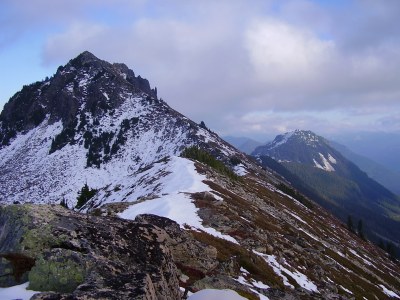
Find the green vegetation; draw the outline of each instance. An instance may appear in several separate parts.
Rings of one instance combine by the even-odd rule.
[[[52,291],[64,293],[70,293],[74,291],[79,284],[83,283],[86,276],[86,267],[83,262],[82,254],[65,249],[57,249],[57,250],[46,252],[38,257],[35,265],[29,273],[29,289],[40,291]]]
[[[344,222],[347,222],[349,230],[358,235],[363,239],[367,239],[376,244],[378,244],[380,236],[388,240],[394,240],[398,235],[400,228],[400,222],[396,221],[398,202],[394,201],[393,195],[382,186],[367,177],[367,175],[351,164],[345,167],[337,168],[336,172],[328,172],[308,165],[292,162],[286,162],[280,163],[267,156],[260,156],[263,166],[268,167],[275,171],[289,181],[293,187],[310,199],[322,206]],[[348,215],[352,213],[353,221],[349,228]],[[395,243],[394,248],[398,254],[400,249]],[[358,223],[361,219],[361,231],[359,231]],[[387,214],[390,209],[394,214]]]
[[[65,199],[63,198],[60,203],[60,205],[67,209],[69,209],[68,205]]]
[[[182,152],[181,156],[187,158],[191,159],[196,160],[207,165],[211,167],[221,174],[225,175],[234,180],[240,180],[240,177],[238,176],[231,170],[220,161],[215,158],[211,154],[200,148],[196,146],[192,146],[192,147],[187,148]]]
[[[61,149],[65,146],[70,143],[71,145],[74,141],[75,133],[75,128],[77,124],[77,120],[75,119],[74,119],[66,126],[63,129],[58,135],[56,135],[52,141],[51,147],[49,151],[49,154]]]
[[[79,209],[85,205],[97,192],[97,190],[95,189],[90,189],[86,182],[79,193],[78,191],[77,203],[75,207],[75,208]]]
[[[379,245],[380,249],[381,248],[389,254],[390,259],[395,260],[397,259],[397,253],[395,245],[394,246],[393,242],[386,242],[386,246],[382,240],[380,240]]]
[[[114,155],[118,152],[121,146],[125,144],[127,140],[126,133],[130,130],[134,130],[134,126],[139,122],[139,118],[135,117],[130,119],[124,119],[120,125],[120,129],[116,135],[115,132],[102,132],[97,135],[95,130],[92,131],[88,130],[83,134],[84,142],[84,147],[88,149],[87,158],[87,167],[95,166],[95,167],[99,168],[102,162],[108,162],[111,158]],[[93,124],[95,125],[96,118]]]
[[[354,232],[354,226],[353,221],[351,216],[349,214],[347,222],[347,227],[350,232]]]

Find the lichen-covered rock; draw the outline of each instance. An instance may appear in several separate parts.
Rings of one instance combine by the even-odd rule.
[[[30,258],[35,261],[18,280],[26,281],[29,272],[30,289],[42,291],[51,291],[35,295],[34,299],[181,299],[181,293],[179,289],[178,272],[166,242],[170,237],[162,228],[148,223],[142,223],[115,218],[84,215],[68,210],[58,205],[13,205],[0,207],[0,253],[12,253]],[[10,263],[2,260],[3,272],[11,269]],[[3,281],[3,286],[9,286],[16,283]]]
[[[80,252],[73,251],[66,249],[53,249],[49,251],[46,251],[37,258],[35,265],[29,273],[29,280],[30,282],[29,289],[37,291],[56,291],[70,293],[74,291],[77,287],[79,285],[84,282],[88,268],[86,264],[85,259]]]

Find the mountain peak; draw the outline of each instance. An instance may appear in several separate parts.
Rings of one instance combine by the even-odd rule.
[[[75,127],[77,114],[83,117],[88,113],[93,119],[106,114],[111,114],[130,99],[137,97],[148,99],[146,105],[153,101],[159,103],[156,89],[151,88],[148,80],[139,76],[136,77],[133,71],[123,64],[112,64],[98,58],[89,51],[85,51],[72,59],[64,66],[60,66],[55,75],[50,78],[25,86],[10,99],[0,115],[0,147],[7,145],[18,133],[30,131],[48,118],[51,124],[62,121],[63,125]]]
[[[335,166],[337,162],[338,153],[331,147],[326,139],[308,130],[300,130],[296,129],[296,130],[279,135],[271,142],[263,146],[256,148],[252,155],[259,155],[257,156],[267,155],[279,161],[301,163],[310,165],[330,172],[335,171]]]
[[[303,130],[295,129],[297,130],[287,132],[281,135],[277,135],[275,139],[263,147],[268,147],[268,150],[271,150],[277,147],[279,147],[288,142],[293,143],[304,143],[309,146],[314,147],[314,148],[321,144],[326,144],[327,142],[325,139],[317,135],[313,132],[309,130]]]
[[[76,57],[71,60],[70,62],[73,64],[79,63],[83,65],[84,64],[101,61],[99,58],[98,58],[92,53],[88,51],[84,51]]]

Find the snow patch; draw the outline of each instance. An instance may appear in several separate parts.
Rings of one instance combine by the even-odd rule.
[[[250,287],[254,287],[262,289],[269,289],[270,287],[262,282],[261,281],[257,281],[251,278],[249,279],[251,280],[246,279],[244,276],[248,277],[251,276],[250,272],[245,269],[242,266],[240,269],[242,275],[240,276],[236,279],[235,280],[242,284]]]
[[[234,171],[236,175],[240,176],[244,176],[248,174],[248,172],[243,164],[239,164],[239,165],[234,166]]]
[[[232,290],[226,289],[222,290],[210,289],[204,289],[202,290],[197,292],[188,297],[188,300],[247,300],[247,299],[241,296],[236,292]]]
[[[294,288],[294,286],[290,284],[287,278],[283,273],[288,275],[297,282],[298,285],[305,289],[310,291],[319,293],[316,285],[312,281],[308,279],[308,277],[297,270],[293,272],[289,270],[279,263],[274,255],[269,255],[258,252],[253,250],[254,253],[262,257],[273,269],[275,273],[283,279],[284,285]]]
[[[319,153],[320,159],[321,157],[322,163],[324,165],[319,164],[314,158],[313,160],[315,167],[322,169],[326,171],[331,172],[335,171],[334,167],[332,166],[322,153]],[[336,163],[336,160],[328,154],[328,156],[332,158],[335,161],[332,163]]]
[[[27,288],[29,284],[29,282],[27,282],[22,284],[10,287],[4,288],[0,288],[0,299],[5,300],[13,300],[17,299],[24,300],[29,300],[34,294],[41,293],[37,291],[28,290]]]
[[[330,155],[332,154],[328,154],[328,159],[331,163],[336,164],[337,162],[335,158]]]
[[[286,212],[296,219],[304,224],[307,224],[307,222],[306,222],[301,218],[297,215],[285,209],[285,213]]]
[[[105,92],[102,93],[103,95],[107,100],[107,101],[110,100],[109,95]]]
[[[381,287],[384,293],[390,297],[391,297],[395,298],[400,299],[400,296],[398,295],[394,292],[386,288],[384,285],[380,284],[379,287]]]
[[[353,292],[347,289],[341,285],[338,286],[346,292],[350,294],[353,294]]]

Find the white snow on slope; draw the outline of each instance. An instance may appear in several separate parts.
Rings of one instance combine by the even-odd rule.
[[[179,157],[171,157],[171,161],[168,163],[169,167],[169,173],[158,182],[160,189],[159,193],[156,199],[149,200],[132,205],[126,210],[118,215],[125,219],[133,219],[140,214],[153,214],[169,218],[175,221],[183,227],[185,224],[197,229],[202,230],[214,236],[225,239],[237,244],[239,243],[232,237],[221,233],[212,228],[203,226],[201,218],[197,214],[198,210],[193,203],[189,193],[212,191],[209,187],[202,182],[206,177],[197,173],[193,162],[187,159]]]
[[[29,283],[30,282],[27,282],[22,284],[6,288],[0,288],[0,299],[3,300],[13,300],[17,299],[24,300],[29,300],[34,294],[41,293],[37,291],[27,290]]]
[[[350,294],[352,294],[354,293],[341,285],[338,286],[346,292]]]
[[[336,164],[337,162],[335,158],[330,154],[328,154],[328,159],[331,163]]]
[[[244,176],[248,174],[248,172],[243,164],[239,164],[239,165],[234,166],[234,171],[236,175],[240,176]]]
[[[386,288],[384,285],[380,284],[379,286],[381,287],[384,293],[390,297],[396,298],[400,299],[400,296],[398,295],[394,292]]]
[[[245,269],[242,267],[241,266],[240,270],[242,274],[236,279],[233,280],[237,281],[242,284],[251,287],[256,287],[262,289],[269,289],[270,287],[262,282],[260,281],[255,281],[254,279],[250,278],[250,280],[246,279],[246,277],[251,276],[250,272]]]
[[[81,145],[83,139],[79,134],[75,138],[76,142],[73,146],[69,144],[49,155],[50,146],[54,137],[61,132],[62,126],[60,121],[49,126],[49,119],[44,120],[39,126],[24,134],[20,134],[13,140],[9,146],[0,149],[0,167],[2,180],[0,182],[0,200],[4,203],[11,203],[15,201],[25,202],[28,200],[37,203],[58,203],[64,198],[70,206],[75,206],[77,193],[86,182],[90,188],[103,189],[116,186],[121,178],[129,179],[130,183],[123,191],[127,194],[133,190],[129,188],[135,180],[134,176],[141,169],[166,156],[179,154],[182,148],[190,145],[191,141],[188,137],[190,125],[188,124],[177,127],[169,126],[177,122],[176,117],[170,114],[165,114],[158,111],[159,107],[146,105],[143,102],[143,98],[126,92],[124,103],[116,110],[112,116],[106,114],[99,120],[100,124],[96,128],[98,132],[112,132],[116,135],[124,119],[140,118],[134,132],[128,132],[127,140],[121,152],[116,154],[109,163],[103,164],[100,168],[92,167],[86,167],[86,157],[88,150]],[[123,201],[120,199],[105,199],[112,197],[113,193],[109,193],[107,198],[103,193],[102,202]],[[154,125],[150,116],[157,119]]]
[[[286,143],[289,139],[295,132],[296,131],[291,131],[293,132],[288,132],[283,135],[282,140],[279,140],[281,141],[275,143],[273,142],[271,146],[267,149],[270,150],[271,150],[277,147]]]
[[[190,295],[188,299],[189,300],[247,300],[247,299],[241,296],[236,292],[232,290],[226,289],[222,290],[210,289],[204,289]]]
[[[288,269],[278,262],[274,255],[269,255],[258,252],[253,250],[254,253],[262,257],[273,269],[275,273],[283,279],[284,285],[294,288],[294,286],[290,284],[287,278],[283,273],[288,275],[297,282],[298,285],[305,289],[310,291],[319,293],[316,285],[305,275],[296,270],[293,272]]]
[[[329,158],[330,158],[329,161],[325,157],[322,153],[319,153],[319,155],[322,161],[322,165],[320,164],[314,159],[313,160],[315,167],[322,169],[326,171],[331,172],[335,171],[334,167],[328,162],[331,161],[333,163],[336,163],[336,160],[333,159],[334,158],[329,155],[331,154],[328,154]],[[334,162],[331,159],[331,157],[334,161]]]

